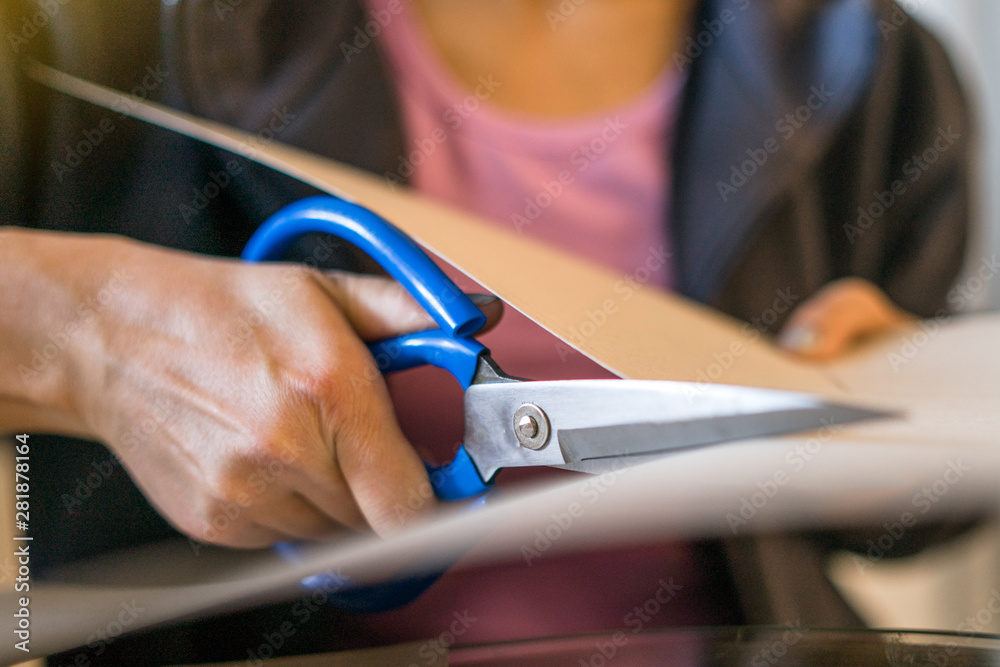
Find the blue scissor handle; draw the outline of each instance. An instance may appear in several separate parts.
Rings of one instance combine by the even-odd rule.
[[[409,237],[378,215],[356,204],[330,196],[314,196],[286,206],[259,227],[245,246],[242,257],[246,261],[280,260],[295,242],[307,234],[320,232],[330,234],[349,242],[368,254],[404,286],[439,324],[440,329],[414,333],[373,343],[368,347],[381,372],[386,373],[427,364],[448,370],[466,390],[472,383],[480,355],[487,349],[470,337],[486,323],[486,317],[475,305]],[[352,611],[371,612],[395,608],[415,598],[437,579],[437,574],[389,583],[374,586],[354,587],[348,579],[339,577],[334,581],[318,576],[302,580],[307,587],[330,589],[332,583],[337,593],[331,596],[333,604]],[[452,463],[437,467],[426,465],[435,494],[442,500],[462,500],[480,496],[492,486],[483,481],[464,448],[460,447]],[[293,562],[297,559],[297,545],[285,543],[275,546],[279,554]]]
[[[414,242],[397,228],[376,214],[356,204],[322,194],[304,199],[283,208],[266,221],[254,234],[243,249],[242,258],[249,261],[281,260],[293,243],[309,233],[321,232],[331,234],[355,245],[383,267],[413,295],[444,331],[456,337],[470,337],[486,323],[486,317],[475,305]]]
[[[447,370],[455,377],[464,389],[468,389],[475,375],[479,356],[486,348],[473,339],[465,337],[456,337],[441,329],[414,333],[377,342],[370,345],[369,349],[381,372],[386,373],[407,369],[427,364]]]
[[[328,233],[351,243],[367,254],[402,284],[440,325],[440,329],[410,334],[373,343],[369,348],[381,371],[387,373],[427,364],[449,371],[465,390],[472,383],[480,354],[487,349],[470,337],[486,323],[486,316],[409,237],[389,222],[362,206],[334,197],[321,195],[307,198],[284,207],[258,228],[244,248],[242,259],[249,261],[280,260],[295,242],[310,233]],[[427,466],[435,493],[442,500],[463,500],[484,493],[491,486],[482,480],[464,449],[460,447],[453,462],[440,467]]]

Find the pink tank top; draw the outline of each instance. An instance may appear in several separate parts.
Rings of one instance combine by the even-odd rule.
[[[620,107],[586,117],[554,121],[519,116],[490,104],[490,95],[504,83],[486,72],[472,90],[454,78],[427,40],[406,1],[366,0],[370,15],[383,18],[377,45],[383,49],[399,96],[406,139],[406,154],[398,157],[395,171],[383,174],[389,181],[407,182],[425,194],[482,215],[494,224],[560,247],[628,276],[643,266],[661,265],[650,281],[669,289],[673,283],[667,227],[671,174],[667,158],[682,79],[671,66],[644,94]],[[467,610],[485,620],[472,626],[461,641],[485,641],[615,628],[667,581],[682,585],[681,594],[650,626],[706,624],[714,617],[697,584],[700,574],[687,544],[661,544],[651,548],[502,565],[485,570],[452,570],[410,608],[370,618],[374,630],[395,641],[434,635],[450,621],[453,610]],[[427,460],[449,459],[462,437],[462,391],[451,377],[438,369],[423,368],[392,375],[388,381],[403,431]],[[514,310],[508,309],[499,327],[480,338],[506,372],[535,379],[611,378],[607,371],[566,346]],[[516,469],[503,471],[501,485],[544,476],[576,474],[552,469]],[[445,266],[446,271],[465,291],[485,291],[463,275]]]
[[[398,157],[395,171],[384,175],[388,180],[407,181],[423,193],[481,215],[497,225],[559,247],[629,276],[644,266],[660,266],[649,280],[668,289],[672,284],[672,254],[666,228],[671,176],[667,158],[682,77],[671,67],[639,97],[617,108],[585,117],[554,121],[520,116],[490,104],[490,97],[503,83],[487,72],[471,90],[455,78],[433,49],[406,1],[368,0],[371,15],[384,18],[378,43],[384,51],[399,96],[406,139],[406,154]],[[610,373],[560,342],[511,308],[499,326],[481,339],[507,373],[535,379],[610,378]],[[459,389],[439,372],[425,370],[392,377],[393,395],[406,395],[396,406],[405,433],[424,454],[445,458],[462,436]],[[445,266],[451,277],[466,291],[485,291],[463,275]]]

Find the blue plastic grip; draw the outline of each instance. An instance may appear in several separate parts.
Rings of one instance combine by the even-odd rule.
[[[438,467],[433,467],[425,464],[433,487],[438,498],[445,501],[458,501],[481,496],[493,487],[491,482],[484,482],[463,445],[458,448],[457,453],[451,463]]]
[[[297,240],[310,233],[327,233],[352,243],[383,267],[412,294],[442,328],[436,330],[414,333],[374,343],[368,347],[382,373],[387,373],[427,364],[448,370],[466,390],[473,381],[480,355],[486,348],[470,337],[486,323],[486,317],[475,305],[413,241],[397,228],[364,207],[333,197],[316,195],[285,207],[262,224],[244,248],[242,259],[249,261],[280,260]],[[371,613],[396,608],[414,599],[440,576],[431,574],[421,577],[391,581],[371,586],[356,586],[347,577],[320,575],[305,578],[301,583],[309,588],[337,591],[328,597],[334,605],[350,611]],[[447,502],[482,496],[492,485],[483,482],[464,448],[460,447],[453,461],[441,467],[426,466],[436,495]],[[274,547],[289,562],[299,561],[298,545],[282,542]]]
[[[408,236],[378,215],[356,204],[333,197],[321,195],[307,198],[286,206],[261,225],[245,246],[242,257],[246,261],[280,260],[296,241],[310,233],[327,233],[352,243],[381,265],[408,290],[437,322],[442,329],[414,333],[373,343],[368,347],[382,374],[428,364],[449,371],[464,389],[468,389],[474,378],[479,356],[486,348],[470,337],[486,323],[485,315]],[[452,463],[439,467],[427,466],[435,493],[441,500],[462,500],[482,494],[491,486],[483,481],[464,449],[460,447]]]
[[[355,245],[383,267],[412,294],[443,330],[457,336],[472,336],[486,323],[486,316],[407,235],[376,214],[356,204],[332,197],[322,195],[307,198],[286,206],[271,217],[258,229],[245,246],[242,258],[249,261],[280,260],[295,241],[310,233],[329,233]]]
[[[370,344],[369,349],[379,368],[383,374],[416,367],[427,364],[449,371],[458,381],[467,390],[474,378],[479,356],[486,348],[472,338],[455,338],[440,329],[410,334]]]

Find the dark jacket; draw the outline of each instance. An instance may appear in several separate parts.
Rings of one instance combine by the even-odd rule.
[[[889,0],[704,0],[693,38],[674,60],[690,70],[674,146],[671,221],[679,292],[755,324],[783,292],[803,301],[829,280],[854,274],[881,286],[898,305],[921,316],[940,312],[962,262],[968,224],[971,127],[967,107],[947,56],[932,37]],[[233,181],[212,198],[198,199],[207,184],[232,158],[189,140],[48,92],[20,78],[15,58],[28,52],[72,73],[122,89],[143,91],[186,109],[257,133],[278,114],[293,118],[276,138],[380,174],[394,171],[406,148],[395,99],[377,43],[359,48],[346,64],[344,44],[353,44],[366,18],[357,0],[318,2],[243,0],[183,0],[157,17],[161,3],[91,2],[62,4],[46,30],[0,55],[0,221],[44,228],[113,232],[200,252],[235,256],[256,225],[286,203],[313,192],[310,188],[242,160]],[[798,622],[809,625],[850,625],[859,622],[822,576],[822,553],[848,538],[813,536],[727,541],[727,553],[748,622]],[[90,537],[118,524],[99,508],[144,505],[123,473],[105,482],[72,518],[57,503],[101,453],[74,449],[51,457],[48,473],[64,481],[50,495],[51,543],[68,544],[52,559],[76,557],[104,548],[110,540]],[[26,2],[0,5],[5,34],[23,35],[22,19],[38,7]],[[167,531],[149,507],[133,511],[135,539],[151,539]],[[94,144],[87,157],[72,157],[87,140]],[[773,333],[784,320],[759,324]]]
[[[945,305],[945,296],[962,262],[968,214],[967,176],[970,130],[966,104],[944,51],[914,22],[889,2],[755,2],[715,0],[704,3],[694,38],[673,60],[691,70],[672,159],[676,176],[670,226],[677,254],[678,290],[750,322],[773,304],[776,292],[791,287],[801,300],[837,276],[858,275],[880,286],[904,309],[929,316]],[[345,54],[344,45],[357,43],[355,28],[366,20],[355,2],[330,3],[290,13],[287,3],[247,3],[220,21],[216,2],[181,2],[169,18],[172,61],[179,69],[184,104],[193,111],[253,131],[264,128],[274,110],[286,106],[301,115],[281,139],[382,174],[394,172],[405,148],[394,98],[377,45]],[[278,204],[256,187],[256,216]],[[919,158],[928,150],[939,153],[931,165]],[[902,181],[903,194],[892,195],[895,181]]]

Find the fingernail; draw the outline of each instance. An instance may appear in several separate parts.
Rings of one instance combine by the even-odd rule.
[[[793,327],[782,332],[779,336],[778,342],[783,348],[799,351],[805,351],[814,348],[817,344],[819,340],[819,336],[814,329],[806,327]]]
[[[496,296],[491,294],[479,293],[471,293],[467,295],[473,303],[479,307],[489,306],[501,300]]]

